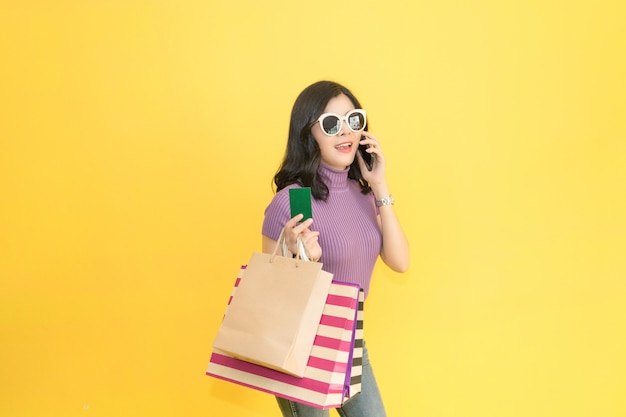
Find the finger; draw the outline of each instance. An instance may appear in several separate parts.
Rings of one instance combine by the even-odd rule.
[[[310,218],[305,221],[297,225],[292,229],[295,234],[300,234],[307,230],[309,226],[313,223],[313,219]]]
[[[319,236],[319,232],[314,232],[310,231],[307,233],[303,233],[302,236],[302,241],[304,245],[308,248],[312,247],[317,241],[318,243]]]
[[[367,145],[367,151],[368,153],[372,153],[376,150],[380,150],[380,145],[378,141],[374,139],[362,139],[360,142],[361,145]]]
[[[285,223],[285,227],[289,229],[290,229],[294,228],[303,217],[304,217],[303,214],[298,214],[292,218]]]
[[[315,238],[319,236],[319,231],[311,231],[311,230],[307,228],[306,230],[302,232],[302,238],[303,240],[307,240],[311,238]]]
[[[311,236],[306,239],[305,242],[304,241],[306,247],[309,248],[311,247],[318,242],[319,238],[318,234],[314,236]]]
[[[303,231],[309,227],[313,222],[313,219],[311,218],[308,219],[307,219],[298,225],[299,229],[300,227],[302,231]]]
[[[374,141],[378,142],[378,138],[374,135],[368,132],[364,132],[366,131],[362,132],[362,135],[365,139]]]

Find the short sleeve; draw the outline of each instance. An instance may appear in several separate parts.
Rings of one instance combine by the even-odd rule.
[[[287,187],[277,192],[266,209],[262,229],[262,234],[274,240],[278,240],[279,236],[287,221],[291,218],[290,215],[289,194],[288,189],[293,187]]]

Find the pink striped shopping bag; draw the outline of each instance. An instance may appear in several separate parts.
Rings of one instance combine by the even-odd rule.
[[[303,377],[292,376],[275,370],[234,358],[218,350],[213,351],[206,374],[224,380],[298,402],[324,409],[339,407],[361,391],[361,362],[363,351],[363,291],[356,285],[347,283],[333,282],[325,305],[309,359]],[[235,284],[231,298],[236,296],[236,289],[242,278],[240,274]]]

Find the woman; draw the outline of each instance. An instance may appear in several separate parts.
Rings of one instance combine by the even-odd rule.
[[[356,98],[348,89],[334,82],[320,81],[309,86],[298,96],[292,110],[287,147],[284,159],[274,179],[278,191],[266,210],[262,231],[264,252],[272,253],[283,228],[288,250],[293,253],[298,252],[297,237],[301,238],[307,259],[323,262],[323,269],[334,274],[334,280],[355,283],[363,288],[367,298],[374,266],[379,256],[394,271],[405,272],[409,265],[409,251],[408,242],[393,208],[393,198],[390,194],[385,176],[386,161],[377,138],[367,131],[366,114]],[[363,362],[362,393],[337,410],[344,417],[385,417],[385,411],[365,348]],[[301,213],[290,219],[289,196],[288,189],[295,187],[311,187],[313,218],[302,221]],[[283,416],[318,417],[328,416],[329,412],[277,397]],[[357,148],[364,144],[373,162],[370,170]]]

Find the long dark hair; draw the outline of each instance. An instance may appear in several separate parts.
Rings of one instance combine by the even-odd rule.
[[[300,93],[294,104],[291,115],[286,152],[278,171],[274,177],[274,182],[278,191],[294,183],[311,188],[312,196],[318,200],[327,200],[329,191],[327,186],[319,175],[318,170],[321,160],[321,153],[319,147],[312,134],[311,129],[331,99],[342,94],[348,97],[356,109],[362,108],[355,96],[345,87],[335,82],[329,81],[319,81],[309,86]],[[349,169],[348,177],[358,182],[362,192],[366,194],[371,191],[370,185],[363,179],[356,157]]]

